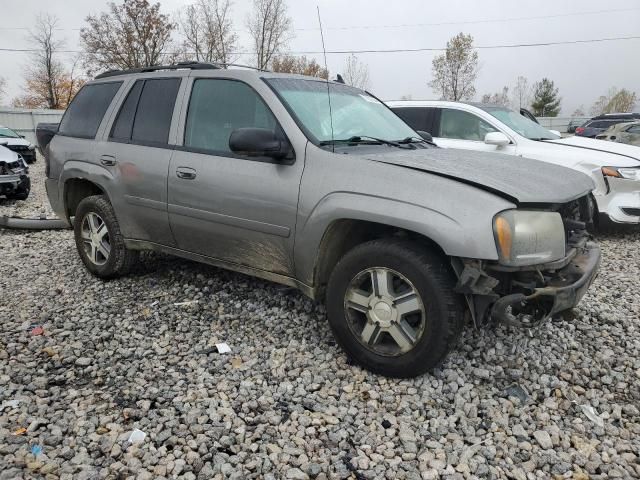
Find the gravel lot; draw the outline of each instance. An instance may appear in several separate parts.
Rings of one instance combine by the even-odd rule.
[[[556,319],[529,333],[495,326],[479,332],[468,327],[457,349],[434,374],[403,381],[377,377],[351,365],[332,340],[322,307],[293,290],[242,275],[155,254],[145,255],[139,268],[129,278],[103,283],[88,274],[77,257],[71,231],[26,232],[0,231],[0,405],[0,478],[182,478],[186,479],[231,478],[299,479],[314,478],[392,479],[447,478],[640,478],[640,233],[637,229],[605,235],[601,240],[605,261],[600,275],[571,320]],[[34,189],[28,201],[10,204],[0,199],[0,214],[35,215],[50,211],[42,183],[42,160],[32,168]],[[142,444],[129,444],[129,435],[136,427],[147,434]],[[214,344],[228,342],[232,353],[218,354]],[[32,335],[35,324],[43,325],[43,335]],[[177,306],[173,303],[194,300],[199,303]]]

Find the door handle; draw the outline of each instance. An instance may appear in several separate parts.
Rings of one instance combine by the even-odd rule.
[[[176,174],[178,178],[191,180],[196,178],[196,171],[193,169],[186,167],[178,167],[176,170]]]
[[[112,166],[116,165],[117,162],[115,157],[111,155],[102,155],[100,158],[100,163],[106,166]]]

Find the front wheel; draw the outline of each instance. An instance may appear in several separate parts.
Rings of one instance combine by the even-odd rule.
[[[74,225],[74,233],[77,248],[80,256],[87,269],[95,276],[107,279],[126,275],[138,258],[138,252],[127,249],[112,207],[110,203],[104,196],[97,195],[85,198],[79,204],[75,214]]]
[[[446,259],[413,242],[393,239],[384,239],[365,243],[348,252],[338,263],[331,275],[327,291],[327,311],[330,325],[338,342],[348,355],[360,365],[373,372],[395,377],[413,377],[432,369],[445,357],[456,341],[462,329],[464,316],[463,300],[453,292],[456,281]]]

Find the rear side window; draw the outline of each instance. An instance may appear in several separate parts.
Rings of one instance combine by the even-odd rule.
[[[417,131],[424,131],[433,134],[433,119],[434,109],[426,107],[398,107],[393,108],[394,112],[412,128]]]
[[[138,80],[131,89],[120,109],[111,131],[110,139],[115,141],[148,145],[156,145],[161,146],[167,144],[173,111],[181,79],[176,77],[168,79],[154,79]]]
[[[130,141],[132,129],[139,98],[144,83],[143,79],[135,82],[120,110],[111,131],[110,138],[117,141]]]
[[[85,85],[77,94],[67,109],[61,122],[58,133],[67,136],[85,138],[94,138],[104,115],[115,95],[123,82],[108,82],[95,84]]]
[[[609,127],[618,123],[622,123],[620,121],[610,120],[606,120],[602,121],[594,121],[586,125],[587,127],[596,128],[603,128],[605,129]]]
[[[239,81],[216,79],[198,79],[194,83],[189,104],[185,131],[184,146],[200,150],[230,155],[229,138],[233,130],[248,127],[263,128],[276,131],[277,125],[276,119],[258,94],[249,86]]]

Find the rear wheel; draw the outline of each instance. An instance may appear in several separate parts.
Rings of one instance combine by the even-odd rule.
[[[80,256],[87,269],[96,276],[104,279],[119,277],[127,274],[138,258],[138,252],[127,249],[112,207],[108,200],[103,196],[96,195],[85,198],[80,203],[76,211],[74,223],[74,230],[76,245]]]
[[[393,239],[373,241],[357,246],[343,257],[332,272],[327,291],[327,307],[329,322],[338,342],[350,357],[365,368],[376,373],[397,377],[412,377],[430,370],[444,358],[458,338],[463,325],[464,312],[462,299],[453,292],[455,278],[445,259],[414,243]]]

